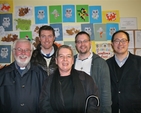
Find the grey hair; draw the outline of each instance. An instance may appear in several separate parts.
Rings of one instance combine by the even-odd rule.
[[[29,40],[25,39],[18,39],[14,41],[12,48],[12,50],[15,49],[16,46],[18,42],[26,42],[30,44],[31,46],[31,51],[35,50],[34,49],[34,46],[33,45]]]

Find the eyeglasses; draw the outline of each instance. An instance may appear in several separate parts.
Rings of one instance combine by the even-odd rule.
[[[91,40],[87,40],[79,41],[80,40],[76,41],[77,44],[81,44],[84,43],[85,44]]]
[[[26,50],[19,48],[15,48],[13,49],[20,53],[25,52],[26,53],[30,53],[32,51],[29,49],[24,49]]]
[[[113,41],[115,44],[119,44],[120,43],[124,44],[129,40],[125,39],[120,39],[122,40],[117,39]]]

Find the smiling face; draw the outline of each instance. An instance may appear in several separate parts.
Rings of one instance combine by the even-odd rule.
[[[85,34],[81,34],[77,36],[75,45],[77,50],[79,54],[85,54],[89,53],[91,47],[91,43],[89,37]]]
[[[18,65],[18,66],[23,67],[25,67],[29,62],[31,58],[32,53],[31,46],[30,42],[26,41],[27,42],[17,42],[14,49],[13,50],[13,54],[16,61]]]
[[[40,40],[42,47],[43,50],[46,50],[51,49],[55,39],[55,35],[54,37],[53,32],[52,30],[42,30],[40,34],[39,40]]]
[[[66,48],[61,48],[58,52],[58,54],[56,58],[56,64],[58,65],[59,71],[61,76],[66,76],[70,75],[71,70],[73,63],[74,65],[74,60],[72,51],[70,49]]]
[[[128,53],[128,50],[129,42],[126,34],[122,32],[118,32],[120,33],[117,33],[114,37],[112,44],[112,46],[116,55],[117,54],[120,55],[118,54],[123,55]]]

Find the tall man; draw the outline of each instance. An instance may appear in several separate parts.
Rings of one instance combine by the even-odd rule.
[[[99,90],[100,100],[100,113],[111,113],[111,92],[110,79],[110,75],[108,66],[105,60],[100,57],[91,51],[91,45],[90,38],[89,34],[83,31],[80,31],[75,37],[75,45],[78,52],[78,54],[74,56],[75,58],[75,66],[74,64],[75,69],[79,70],[84,71],[91,76],[97,85]]]
[[[39,39],[40,43],[37,47],[36,50],[34,50],[31,60],[34,64],[38,64],[40,66],[46,71],[47,71],[48,75],[53,74],[53,73],[57,67],[56,63],[55,62],[55,54],[58,47],[54,44],[55,38],[55,33],[54,29],[51,26],[45,25],[41,27],[40,26],[39,33]]]
[[[112,113],[141,113],[141,57],[139,56],[134,55],[129,52],[128,51],[129,42],[130,40],[129,35],[127,32],[120,30],[116,32],[113,35],[111,40],[113,49],[115,54],[112,58],[108,59],[107,62],[109,66],[110,72],[111,81],[112,97]]]
[[[38,105],[39,101],[39,97],[41,90],[42,85],[45,78],[48,77],[46,71],[43,71],[41,67],[36,66],[29,62],[32,54],[33,48],[32,44],[27,40],[25,39],[19,39],[14,42],[12,51],[15,59],[15,61],[9,65],[5,67],[0,70],[0,113],[39,113]]]

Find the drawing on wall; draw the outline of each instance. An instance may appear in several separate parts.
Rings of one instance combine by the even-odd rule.
[[[11,45],[0,45],[0,63],[11,63]]]
[[[75,35],[79,32],[81,31],[81,24],[73,24],[69,25],[65,24],[63,26],[63,35],[64,39],[71,38],[73,38],[74,40]]]
[[[23,38],[28,40],[32,42],[32,32],[30,31],[20,31],[20,38],[22,38],[23,40]]]
[[[63,39],[62,28],[62,24],[50,24],[50,26],[54,28],[55,33],[55,37],[56,39],[54,40],[58,41],[62,41]]]
[[[94,40],[94,33],[93,24],[81,24],[81,30],[86,32],[90,35],[90,39],[93,40]]]
[[[3,37],[5,34],[5,30],[3,26],[0,26],[0,35],[1,33],[0,37]]]
[[[106,24],[96,24],[94,25],[94,29],[95,39],[93,40],[98,41],[106,41]]]
[[[2,27],[6,30],[4,31],[12,31],[13,29],[12,30],[13,26],[12,19],[12,14],[0,14],[1,18],[0,19],[0,26],[4,26]]]
[[[101,23],[102,21],[102,17],[101,6],[89,6],[89,11],[90,17],[89,15],[90,19],[90,23]]]
[[[7,0],[3,0],[5,1],[0,1],[0,13],[12,13],[13,11],[13,1]]]
[[[48,16],[47,11],[48,13],[47,8],[47,6],[37,6],[33,9],[35,9],[35,24],[47,24],[48,22]]]
[[[14,41],[18,39],[19,35],[19,32],[15,32],[17,31],[13,32],[12,31],[10,32],[5,32],[5,35],[1,38],[1,42],[4,44],[10,43],[12,44]],[[12,43],[11,43],[11,42],[12,42]]]
[[[73,5],[63,5],[63,22],[75,22],[75,6]]]
[[[117,10],[113,10],[109,11],[102,11],[102,21],[103,23],[107,23],[112,22],[113,23],[114,22],[118,22],[119,24],[120,20],[119,15],[119,11]]]
[[[14,30],[30,30],[31,24],[31,20],[29,19],[25,19],[17,18],[19,19],[15,19],[14,22]]]
[[[88,15],[89,12],[88,5],[76,5],[76,13],[77,17],[75,18],[77,18],[77,22],[89,22],[89,13]]]
[[[49,6],[49,13],[50,23],[61,23],[62,21],[62,10],[61,5],[56,5],[58,6]]]
[[[24,18],[28,19],[32,18],[33,14],[33,10],[31,6],[15,6],[15,18]]]
[[[96,54],[97,54],[101,57],[106,60],[107,59],[113,56],[113,54],[114,54],[112,49],[111,44],[110,42],[99,42],[97,43],[96,44]]]
[[[107,23],[106,26],[106,36],[107,40],[111,40],[112,36],[115,32],[119,30],[119,25],[116,23]]]

